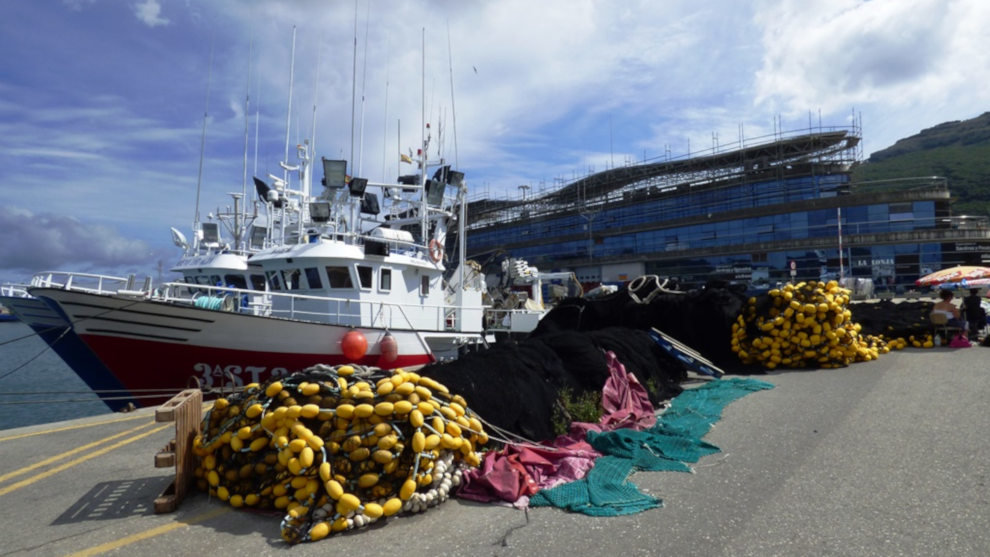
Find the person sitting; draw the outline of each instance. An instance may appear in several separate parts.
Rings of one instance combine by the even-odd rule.
[[[935,303],[931,312],[932,315],[939,313],[943,314],[948,318],[947,325],[950,327],[955,327],[960,329],[962,335],[966,337],[967,322],[961,318],[959,309],[952,303],[953,293],[949,290],[941,290],[939,295],[941,300]],[[945,339],[946,343],[951,339]]]
[[[979,295],[979,289],[974,288],[970,290],[970,295],[963,299],[963,304],[965,317],[972,335],[977,335],[987,326],[986,313],[982,306],[982,301]]]

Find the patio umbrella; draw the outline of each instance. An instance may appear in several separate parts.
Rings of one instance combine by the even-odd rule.
[[[977,288],[990,285],[990,278],[978,278],[976,279],[964,279],[958,283],[960,288]]]
[[[990,267],[976,266],[955,266],[932,273],[920,278],[916,281],[916,285],[921,286],[934,286],[947,283],[959,283],[964,281],[968,284],[972,284],[972,281],[977,279],[990,278]]]

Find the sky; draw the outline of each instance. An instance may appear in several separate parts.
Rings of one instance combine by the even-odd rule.
[[[181,254],[168,233],[171,226],[189,235],[196,213],[197,185],[201,218],[231,203],[228,193],[241,191],[252,176],[280,175],[286,147],[309,140],[317,157],[349,159],[350,173],[388,182],[411,167],[400,165],[398,154],[419,147],[424,118],[430,125],[431,149],[465,172],[471,197],[514,197],[532,195],[587,174],[648,159],[682,155],[784,131],[862,123],[864,157],[938,123],[975,117],[990,109],[986,83],[990,82],[990,2],[979,0],[613,0],[201,0],[0,0],[0,282],[22,282],[38,271],[59,270],[172,278],[168,270]]]

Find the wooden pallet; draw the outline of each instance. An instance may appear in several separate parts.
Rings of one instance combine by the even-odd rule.
[[[154,462],[156,468],[175,466],[175,480],[154,500],[154,512],[159,513],[173,512],[182,501],[192,483],[194,475],[194,456],[192,450],[194,438],[200,434],[203,404],[201,391],[197,389],[188,389],[181,392],[155,410],[155,422],[175,422],[175,438],[155,455]]]

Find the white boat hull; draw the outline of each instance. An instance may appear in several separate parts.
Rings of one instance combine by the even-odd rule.
[[[75,332],[126,389],[137,391],[148,389],[181,389],[189,387],[220,388],[264,381],[273,376],[282,376],[319,363],[332,365],[354,363],[385,368],[406,367],[430,363],[436,360],[434,353],[455,348],[466,340],[464,334],[364,328],[250,315],[129,297],[36,287],[31,294],[56,304],[71,322]],[[344,335],[351,331],[361,332],[367,341],[367,352],[358,359],[347,358],[341,345]],[[394,360],[387,362],[378,345],[386,334],[391,334],[398,346],[398,353]],[[161,401],[149,400],[141,404],[152,405]]]

